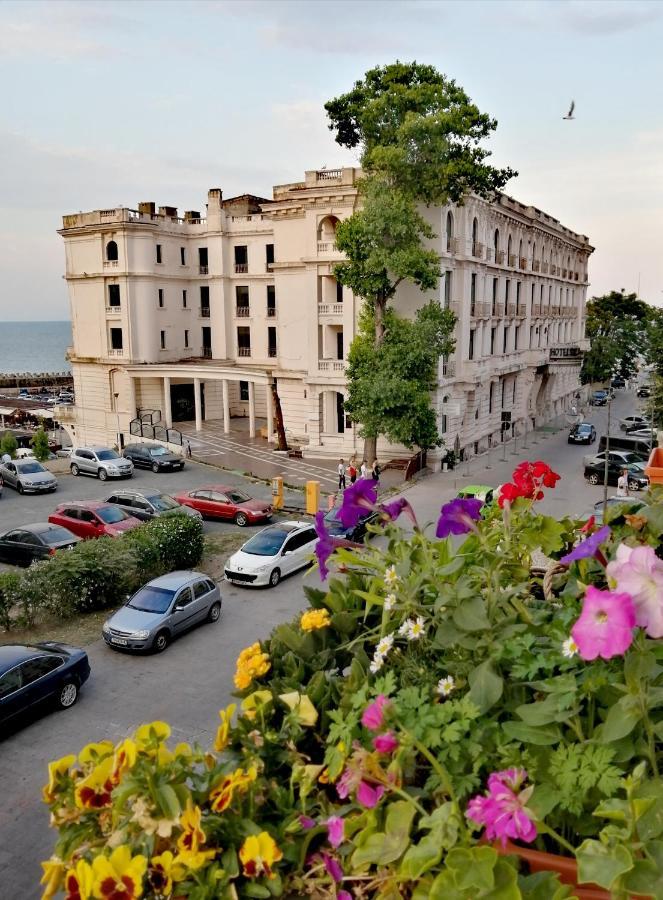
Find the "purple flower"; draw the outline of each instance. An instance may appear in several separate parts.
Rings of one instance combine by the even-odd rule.
[[[352,896],[348,891],[342,890],[337,893],[337,900],[352,900]]]
[[[342,504],[338,516],[344,528],[354,527],[367,511],[374,509],[377,498],[377,483],[372,479],[363,478],[357,481],[344,491]]]
[[[346,799],[349,795],[351,791],[355,789],[360,779],[350,768],[346,768],[339,779],[336,786],[337,792],[340,799]]]
[[[326,870],[333,880],[338,883],[343,880],[343,869],[336,859],[323,851],[322,856]]]
[[[381,785],[373,786],[362,780],[359,784],[356,795],[356,801],[366,808],[372,808],[376,806],[385,791],[385,787]]]
[[[344,821],[342,817],[336,816],[332,816],[326,821],[329,844],[336,849],[344,841]]]
[[[416,528],[418,524],[414,511],[409,501],[401,497],[389,503],[384,503],[379,506],[380,512],[390,520],[394,521],[404,512],[412,522]]]
[[[304,830],[308,830],[316,826],[316,822],[311,818],[304,815],[299,815],[299,824]]]
[[[579,543],[570,553],[561,558],[560,562],[567,565],[573,562],[581,559],[594,557],[599,550],[600,545],[609,538],[611,531],[610,527],[606,525],[601,528],[584,540]]]
[[[323,582],[327,578],[329,571],[327,564],[328,559],[332,555],[338,544],[326,530],[324,524],[324,513],[320,510],[315,517],[315,529],[318,536],[318,540],[315,547],[315,551],[318,561],[321,579]]]
[[[437,538],[444,538],[451,534],[456,535],[464,534],[475,529],[474,522],[480,520],[482,501],[474,498],[456,498],[441,507],[441,514],[437,524],[436,533]]]

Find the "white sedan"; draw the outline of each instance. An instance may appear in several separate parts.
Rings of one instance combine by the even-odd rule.
[[[276,586],[283,577],[307,566],[314,549],[317,537],[314,527],[309,522],[295,521],[288,521],[271,525],[257,533],[229,558],[225,566],[225,577],[229,582],[250,586]]]

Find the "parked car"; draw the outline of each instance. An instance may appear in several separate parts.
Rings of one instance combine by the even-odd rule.
[[[42,560],[54,555],[59,550],[72,548],[80,539],[66,528],[46,522],[25,525],[0,534],[0,561],[19,566],[28,566],[34,562]]]
[[[226,485],[208,485],[175,494],[175,500],[179,503],[197,510],[205,517],[234,520],[237,525],[242,527],[271,519],[273,512],[269,502],[252,498],[245,492],[238,488]]]
[[[637,491],[648,488],[649,480],[644,471],[644,464],[640,462],[625,465],[616,460],[609,459],[607,484],[615,486],[624,468],[628,472],[628,488],[632,491]],[[604,484],[605,474],[605,461],[585,466],[584,476],[592,485]]]
[[[15,457],[17,459],[35,459],[34,450],[31,448],[21,447],[16,450]]]
[[[61,709],[70,708],[76,701],[81,687],[91,674],[87,655],[84,650],[53,642],[32,645],[6,644],[0,646],[0,721],[5,722],[14,717],[45,702],[51,702]]]
[[[463,487],[459,492],[457,496],[460,498],[468,498],[481,500],[485,504],[490,504],[493,500],[495,491],[494,487],[486,485],[471,485]]]
[[[595,391],[589,399],[589,404],[595,406],[606,406],[608,399],[608,395],[607,391],[599,390],[600,391]]]
[[[649,458],[651,439],[645,438],[629,434],[630,435],[610,435],[609,442],[609,450],[620,451],[633,453],[640,459],[645,460]],[[602,435],[599,440],[598,451],[603,452],[606,448],[608,442],[606,436]]]
[[[627,436],[630,438],[641,440],[647,443],[647,444],[652,443],[656,446],[658,430],[655,428],[647,426],[643,427],[633,426],[627,430]]]
[[[56,451],[56,458],[70,458],[73,451],[73,447],[62,447]]]
[[[624,508],[624,512],[634,513],[644,505],[640,500],[633,497],[614,496],[607,498],[607,506],[611,508],[621,504]],[[588,515],[593,515],[597,525],[603,525],[603,500],[597,502],[593,505],[592,512]]]
[[[26,388],[22,388],[19,390],[18,397],[20,399],[29,399],[31,395],[30,394],[29,390]]]
[[[125,459],[112,449],[100,447],[93,447],[89,448],[75,448],[70,455],[70,470],[72,475],[87,474],[95,476],[104,481],[111,477],[131,477],[133,473],[133,464],[130,459]]]
[[[151,649],[157,652],[163,651],[175,636],[204,621],[217,622],[221,614],[222,600],[219,589],[213,580],[204,574],[193,571],[175,571],[151,581],[141,588],[103,625],[102,632],[105,643],[116,649],[139,650]]]
[[[317,537],[314,527],[310,523],[299,521],[288,521],[271,525],[257,533],[229,558],[225,566],[225,576],[228,581],[248,586],[276,586],[282,577],[307,566],[314,548]]]
[[[128,514],[143,521],[149,520],[155,517],[161,517],[182,514],[197,518],[202,519],[202,514],[196,510],[178,503],[175,499],[159,491],[140,492],[121,489],[116,491],[107,498],[105,502],[117,505]]]
[[[97,501],[72,501],[72,502],[60,504],[48,518],[49,522],[66,528],[74,534],[84,539],[89,539],[104,536],[115,537],[142,524],[140,520],[127,514],[124,510],[113,504]]]
[[[639,415],[631,415],[620,420],[619,426],[621,430],[628,432],[629,429],[634,427],[639,428],[649,426],[651,425],[651,420],[645,416]]]
[[[639,398],[647,398],[651,397],[651,388],[647,385],[643,385],[637,388],[636,395]]]
[[[637,454],[631,451],[625,450],[614,450],[610,449],[608,452],[610,461],[614,461],[621,467],[642,462],[642,458]],[[584,458],[584,463],[586,466],[605,461],[605,450],[601,450],[598,454]]]
[[[372,524],[379,521],[380,517],[378,512],[369,512],[365,515],[360,517],[355,525],[348,528],[344,527],[339,517],[339,513],[340,507],[334,507],[325,514],[324,521],[327,532],[333,536],[343,538],[347,540],[358,542],[362,541],[366,537],[367,531],[367,525]]]
[[[28,459],[11,461],[0,464],[0,474],[3,479],[4,483],[16,489],[20,494],[31,493],[51,492],[56,490],[58,482],[54,475],[45,468],[42,464],[35,460]]]
[[[597,436],[595,428],[591,423],[582,422],[577,424],[572,427],[569,433],[567,442],[570,444],[591,444],[595,442]]]
[[[161,445],[145,444],[130,444],[123,449],[123,456],[131,461],[137,467],[149,468],[154,472],[183,470],[185,463],[183,458],[171,452]]]
[[[619,389],[626,387],[626,382],[623,377],[618,375],[612,378],[611,383],[611,387]]]

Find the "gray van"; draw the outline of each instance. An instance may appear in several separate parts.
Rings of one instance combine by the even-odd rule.
[[[629,451],[634,453],[643,460],[648,460],[651,450],[651,443],[645,438],[639,438],[631,436],[621,435],[610,435],[609,442],[609,449],[616,451]],[[606,448],[606,436],[602,435],[599,442],[598,453],[603,452]]]

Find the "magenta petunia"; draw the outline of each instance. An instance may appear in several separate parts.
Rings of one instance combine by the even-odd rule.
[[[343,877],[343,870],[339,862],[333,857],[326,853],[322,852],[321,855],[326,869],[328,873],[336,883],[342,881]]]
[[[635,606],[630,595],[626,593],[615,593],[608,591],[602,591],[593,586],[589,586],[586,591],[581,614],[571,630],[571,635],[578,648],[579,655],[586,660],[593,660],[600,656],[605,659],[624,654],[632,642],[636,618]]]
[[[392,732],[388,732],[377,736],[372,741],[374,747],[378,752],[387,754],[393,752],[399,746],[399,742]]]
[[[373,702],[366,707],[363,713],[361,721],[364,726],[372,731],[377,731],[382,727],[384,720],[384,710],[389,701],[385,695],[379,694]]]
[[[384,786],[380,785],[373,786],[362,780],[359,784],[356,795],[357,802],[366,808],[372,808],[376,806],[385,791]]]
[[[416,528],[418,524],[413,508],[407,499],[401,497],[391,502],[380,504],[379,509],[382,515],[394,522],[404,512]]]
[[[651,638],[663,638],[663,560],[658,558],[654,549],[646,545],[631,547],[621,543],[617,549],[616,558],[607,565],[607,573],[610,580],[615,583],[618,591],[629,594],[633,601],[636,615],[636,624],[644,628]]]
[[[363,478],[352,484],[344,491],[342,503],[338,516],[344,528],[354,527],[362,517],[375,508],[377,497],[377,483],[372,479]]]
[[[336,816],[330,816],[326,823],[329,844],[336,849],[344,841],[344,821],[342,817]]]
[[[315,552],[318,560],[320,575],[322,581],[326,580],[329,573],[329,569],[327,565],[328,560],[335,550],[340,544],[326,530],[324,523],[324,513],[320,510],[315,517],[315,528],[318,538],[315,548]]]
[[[315,820],[305,815],[299,815],[299,824],[304,830],[308,830],[316,826]]]
[[[610,527],[606,525],[595,532],[572,549],[572,551],[560,559],[560,562],[567,565],[575,561],[585,558],[591,558],[595,556],[599,550],[600,545],[609,539],[611,532]]]
[[[476,529],[475,522],[481,518],[482,501],[474,498],[457,498],[442,506],[436,529],[436,537],[442,538],[452,535],[458,535],[467,533],[472,530]]]
[[[352,896],[348,891],[344,890],[340,890],[337,894],[337,900],[353,900]]]
[[[509,839],[530,843],[536,838],[537,830],[532,814],[526,805],[533,791],[533,785],[521,791],[521,786],[528,776],[524,769],[511,769],[489,775],[488,792],[485,796],[477,796],[471,799],[467,807],[466,816],[477,824],[485,826],[488,840],[500,839],[504,847]]]

